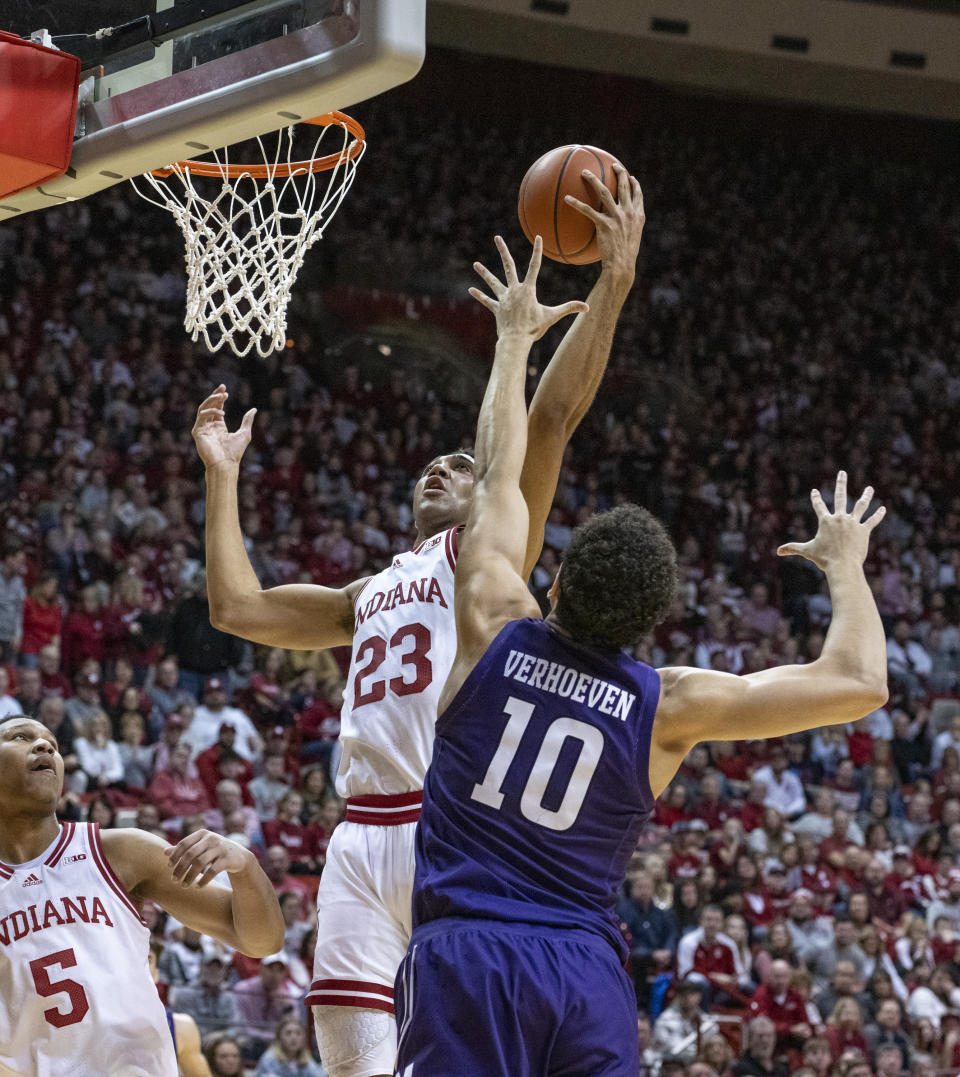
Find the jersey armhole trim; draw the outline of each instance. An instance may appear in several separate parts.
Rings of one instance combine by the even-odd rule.
[[[456,534],[456,528],[452,528],[446,533],[445,544],[445,549],[446,557],[451,569],[455,574],[457,555],[457,548],[455,536]]]
[[[90,836],[90,846],[93,859],[96,866],[104,877],[108,885],[114,892],[121,902],[142,926],[147,927],[146,922],[136,908],[122,884],[111,867],[103,849],[99,829],[99,823],[88,824]]]
[[[662,691],[662,684],[658,671],[650,667],[655,682],[656,692],[644,693],[637,749],[645,758],[645,767],[637,769],[637,776],[640,783],[642,792],[650,799],[651,804],[655,805],[657,798],[653,795],[649,770],[652,745],[653,729]]]
[[[353,608],[354,618],[356,617],[357,605],[361,596],[368,586],[372,581],[374,577],[370,576],[366,580],[363,585],[358,591],[353,600]]]
[[[53,867],[65,850],[73,836],[75,826],[75,822],[63,822],[60,835],[50,854],[44,861],[45,866]]]

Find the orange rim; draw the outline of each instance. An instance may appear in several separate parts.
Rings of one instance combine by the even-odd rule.
[[[173,166],[152,170],[152,175],[165,179],[179,170],[189,170],[191,174],[202,177],[235,179],[245,176],[260,179],[275,177],[286,178],[297,172],[319,172],[333,170],[343,159],[352,160],[362,152],[365,145],[365,132],[360,123],[345,113],[335,111],[300,122],[326,127],[343,124],[353,137],[353,141],[344,153],[334,153],[312,160],[282,163],[271,165],[265,163],[252,165],[230,164],[225,166],[210,162],[194,160],[183,160]]]

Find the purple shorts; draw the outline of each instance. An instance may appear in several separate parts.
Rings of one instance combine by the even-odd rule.
[[[418,927],[396,978],[395,997],[399,1043],[396,1073],[402,1077],[450,1077],[456,1073],[473,1077],[636,1077],[639,1066],[635,991],[610,944],[591,932],[496,921],[443,919]]]

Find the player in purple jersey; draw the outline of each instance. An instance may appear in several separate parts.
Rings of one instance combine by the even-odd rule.
[[[783,545],[778,553],[803,555],[826,571],[835,613],[820,659],[808,665],[779,667],[740,678],[711,670],[672,668],[657,671],[623,653],[666,615],[675,587],[675,551],[663,527],[637,506],[622,506],[577,528],[550,594],[551,612],[543,621],[522,575],[529,512],[518,488],[527,435],[523,390],[528,349],[546,328],[550,313],[536,300],[535,285],[543,245],[538,240],[524,281],[499,237],[505,280],[477,267],[493,296],[471,291],[497,318],[498,346],[478,422],[474,497],[456,570],[455,607],[459,649],[440,698],[434,755],[427,777],[418,835],[413,939],[396,981],[399,1046],[397,1072],[402,1077],[528,1077],[634,1077],[638,1071],[635,997],[622,965],[625,953],[613,916],[615,891],[654,803],[694,744],[704,740],[770,737],[860,718],[887,700],[884,631],[862,568],[870,534],[884,510],[863,521],[873,495],[870,487],[847,513],[846,474],[837,475],[834,513],[812,492],[819,527],[813,541]]]

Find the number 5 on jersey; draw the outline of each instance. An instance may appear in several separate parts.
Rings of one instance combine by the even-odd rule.
[[[530,821],[556,831],[568,830],[576,821],[604,747],[603,734],[598,728],[570,717],[558,717],[547,728],[537,756],[526,782],[520,802],[520,812]],[[504,797],[502,787],[535,708],[533,704],[511,696],[503,709],[509,719],[482,783],[475,785],[471,795],[472,799],[500,811]],[[554,810],[544,807],[542,802],[563,747],[568,738],[580,741],[578,756],[559,807]]]

